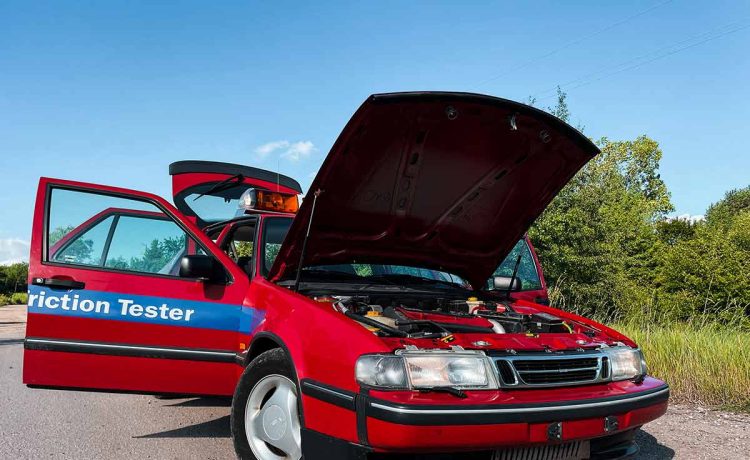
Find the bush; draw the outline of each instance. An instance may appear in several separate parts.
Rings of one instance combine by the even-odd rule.
[[[0,306],[11,305],[26,305],[28,302],[28,293],[14,293],[12,294],[0,294]]]
[[[20,293],[15,293],[10,296],[10,303],[16,305],[26,305],[28,302],[28,294],[19,292]]]

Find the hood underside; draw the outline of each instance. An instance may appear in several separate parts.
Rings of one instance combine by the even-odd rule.
[[[554,116],[526,105],[493,97],[462,93],[428,93],[375,94],[367,99],[344,128],[312,183],[310,191],[321,190],[317,200],[309,193],[291,227],[269,276],[273,280],[291,277],[295,272],[314,203],[315,208],[303,265],[350,263],[384,263],[431,268],[459,275],[476,287],[481,286],[554,197],[579,169],[599,151],[586,137]]]

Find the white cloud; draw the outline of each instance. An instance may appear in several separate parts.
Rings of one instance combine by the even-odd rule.
[[[315,151],[314,144],[310,141],[300,141],[291,144],[287,150],[282,155],[282,157],[287,158],[292,161],[299,161],[300,159],[308,157],[311,153]]]
[[[0,265],[6,265],[24,261],[28,261],[30,247],[29,243],[23,240],[15,238],[9,238],[5,239],[0,239]]]
[[[278,150],[287,148],[290,146],[290,142],[286,140],[281,140],[279,141],[272,141],[257,147],[255,150],[256,155],[262,159],[268,156],[272,153]]]
[[[262,160],[275,153],[278,153],[280,158],[283,158],[293,162],[309,157],[311,153],[315,152],[316,148],[311,141],[303,141],[291,142],[287,140],[277,140],[259,146],[253,150],[258,158]]]

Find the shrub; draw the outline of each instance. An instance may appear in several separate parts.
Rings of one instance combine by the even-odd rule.
[[[2,294],[0,294],[0,306],[2,306],[10,304],[10,297],[6,295]]]
[[[28,302],[28,294],[19,292],[15,293],[10,296],[10,303],[16,305],[26,305]]]

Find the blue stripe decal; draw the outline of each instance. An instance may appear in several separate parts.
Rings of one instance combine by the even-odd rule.
[[[28,313],[137,322],[141,323],[247,332],[254,330],[263,319],[263,311],[251,308],[244,308],[239,305],[160,297],[127,294],[88,290],[78,290],[70,291],[54,290],[41,286],[29,285]]]

